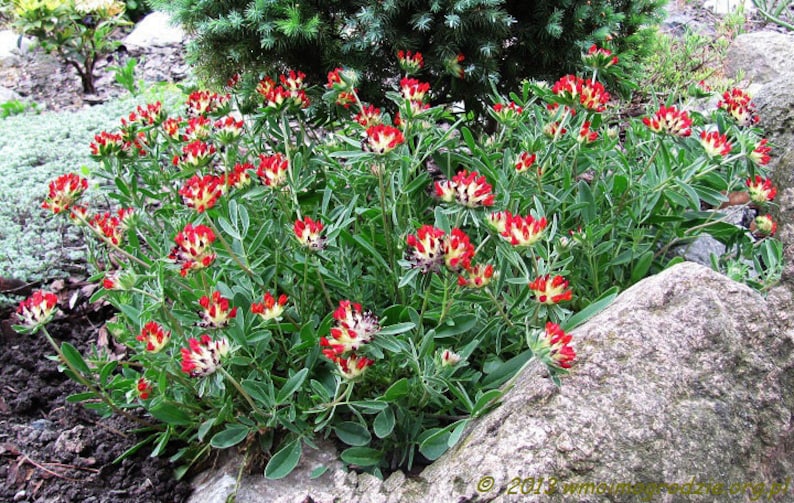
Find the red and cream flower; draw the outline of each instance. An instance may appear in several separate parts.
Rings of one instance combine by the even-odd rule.
[[[19,305],[16,312],[19,320],[22,325],[30,329],[36,329],[50,322],[54,316],[57,310],[57,297],[54,293],[45,291],[35,291],[30,297],[22,301]]]
[[[281,294],[276,300],[270,292],[265,292],[262,303],[253,303],[251,306],[251,312],[261,317],[265,321],[280,319],[289,298],[285,294]]]
[[[364,311],[361,305],[347,300],[342,300],[333,314],[337,324],[330,329],[329,337],[321,337],[320,346],[327,349],[322,350],[327,357],[331,359],[359,349],[362,345],[371,341],[380,330],[378,318],[370,311]]]
[[[150,396],[153,388],[152,383],[147,379],[143,377],[138,379],[136,386],[137,393],[139,398],[143,400],[147,400]]]
[[[287,172],[289,168],[288,159],[280,153],[276,153],[272,155],[259,154],[260,163],[257,170],[257,174],[264,185],[271,188],[278,188],[285,184],[287,180]]]
[[[751,231],[758,237],[773,236],[777,230],[777,224],[769,214],[757,216],[751,226]]]
[[[508,223],[513,217],[512,213],[508,211],[496,211],[498,212],[493,212],[486,217],[486,221],[489,226],[494,229],[497,233],[501,234],[505,233],[507,229]]]
[[[424,67],[423,55],[419,52],[414,53],[411,51],[398,50],[397,55],[400,68],[408,75],[417,73]]]
[[[101,159],[112,156],[117,156],[128,153],[129,148],[129,144],[125,141],[120,133],[111,133],[106,131],[102,131],[94,137],[94,141],[89,145],[91,156],[97,159]]]
[[[421,82],[416,79],[407,77],[400,80],[400,89],[403,99],[413,102],[424,102],[428,91],[429,91],[430,87],[429,83]]]
[[[558,121],[553,122],[549,122],[544,125],[543,130],[544,135],[555,140],[556,140],[558,136],[563,135],[567,132],[567,128],[561,127],[561,123]]]
[[[294,233],[301,245],[313,251],[318,251],[324,249],[325,245],[325,239],[320,235],[324,227],[322,222],[313,220],[308,216],[300,220],[296,220],[293,227]]]
[[[534,153],[530,154],[529,152],[522,152],[519,156],[517,161],[515,165],[515,168],[518,173],[522,173],[527,171],[534,164],[536,160],[536,154]]]
[[[162,107],[162,103],[158,100],[157,102],[136,106],[137,113],[144,124],[151,126],[156,126],[161,124],[166,118],[166,114]]]
[[[168,343],[171,337],[171,331],[166,331],[157,323],[153,321],[148,321],[143,327],[140,333],[136,338],[139,342],[143,342],[147,351],[154,353],[161,351]]]
[[[598,112],[602,112],[606,109],[605,105],[610,99],[610,95],[605,89],[603,85],[599,82],[595,82],[588,80],[583,80],[580,85],[580,98],[579,100],[582,106],[591,111]]]
[[[689,137],[691,133],[692,120],[686,111],[680,111],[674,106],[667,107],[662,105],[656,113],[650,117],[644,117],[641,121],[653,132],[661,134],[668,134],[681,137]]]
[[[195,175],[185,181],[185,182],[179,193],[182,197],[183,201],[188,207],[196,210],[197,212],[202,213],[214,206],[217,201],[223,194],[225,187],[225,182],[222,176],[208,175],[201,176]]]
[[[199,299],[199,304],[203,309],[198,313],[202,320],[197,325],[206,328],[221,328],[227,325],[231,319],[236,318],[237,307],[230,307],[229,300],[221,296],[220,292],[214,291],[211,297],[203,296]]]
[[[207,267],[216,259],[216,254],[212,252],[211,245],[216,238],[212,230],[208,227],[203,225],[199,225],[195,227],[191,224],[187,224],[183,230],[179,232],[175,238],[177,246],[173,248],[168,258],[182,265],[180,274],[185,277],[189,271]]]
[[[732,145],[728,140],[727,135],[721,134],[717,130],[707,131],[701,131],[700,142],[709,157],[726,156],[732,151]]]
[[[757,204],[764,204],[773,200],[776,195],[776,189],[769,178],[763,178],[759,175],[756,175],[754,179],[749,177],[746,181],[746,185],[748,188],[750,199]]]
[[[475,255],[475,250],[468,237],[460,228],[454,228],[449,235],[444,236],[442,248],[444,255],[444,262],[448,269],[454,272],[464,269],[468,269],[471,261]]]
[[[456,185],[453,181],[446,179],[434,182],[434,187],[436,196],[443,202],[453,202],[456,198]]]
[[[180,117],[175,118],[168,118],[163,122],[161,126],[165,135],[174,140],[179,140],[181,136],[180,129],[184,123],[183,119]]]
[[[605,48],[600,48],[594,43],[589,49],[587,53],[583,55],[583,61],[587,67],[595,69],[605,69],[613,65],[617,64],[619,60],[617,56],[613,56],[611,51]]]
[[[438,272],[445,260],[444,239],[445,234],[443,230],[434,227],[429,225],[422,225],[415,235],[407,235],[406,242],[409,248],[406,252],[406,260],[411,263],[411,267],[418,269],[423,273],[432,272]]]
[[[723,94],[722,99],[718,103],[717,107],[728,112],[740,126],[748,126],[756,124],[760,121],[760,117],[756,114],[756,108],[749,95],[744,91],[738,88],[733,88]]]
[[[353,380],[359,377],[366,369],[375,362],[367,357],[351,354],[345,357],[337,356],[330,359],[336,364],[341,376],[348,380]]]
[[[256,92],[266,99],[271,90],[276,86],[275,82],[270,76],[266,76],[259,81],[255,89]]]
[[[302,72],[297,72],[293,70],[289,70],[288,74],[283,74],[279,76],[279,80],[285,88],[291,91],[296,91],[304,89],[304,84],[305,74]]]
[[[487,181],[485,177],[476,172],[469,173],[467,170],[462,170],[455,175],[451,181],[455,190],[455,198],[458,204],[472,208],[483,206],[492,206],[494,203],[494,195],[492,191],[492,187]]]
[[[454,366],[458,364],[462,359],[460,355],[446,348],[441,354],[441,366],[443,367]]]
[[[229,350],[229,346],[225,337],[214,341],[208,334],[202,334],[199,339],[192,338],[188,339],[188,348],[181,348],[182,362],[182,371],[190,375],[190,377],[203,377],[211,375],[220,367],[222,358],[228,354]]]
[[[598,132],[590,129],[591,123],[587,121],[585,121],[582,126],[578,135],[577,140],[579,143],[588,144],[593,142],[597,140],[598,136]]]
[[[536,278],[533,282],[529,283],[529,289],[533,291],[537,302],[548,305],[555,304],[564,301],[570,301],[572,297],[572,292],[569,288],[569,282],[564,277],[557,275],[553,277],[549,275],[544,275]]]
[[[347,72],[342,68],[336,68],[327,74],[327,80],[326,89],[333,89],[339,91],[351,91],[354,86],[350,81],[351,74]]]
[[[539,357],[544,360],[547,364],[563,369],[569,369],[576,356],[574,349],[570,345],[571,339],[571,335],[564,332],[558,325],[548,321],[545,328],[545,336],[540,340]]]
[[[74,173],[70,173],[59,176],[49,183],[49,190],[48,197],[42,202],[42,208],[50,210],[55,214],[59,213],[70,208],[79,198],[88,187],[88,180]]]
[[[188,115],[192,117],[216,114],[223,114],[228,112],[229,104],[231,98],[230,94],[222,95],[204,90],[199,90],[190,94],[186,103]]]
[[[382,124],[370,126],[367,130],[368,143],[371,150],[379,154],[385,154],[393,150],[399,145],[404,143],[404,137],[401,131],[395,127]]]
[[[770,162],[771,158],[769,154],[771,151],[771,147],[767,146],[768,140],[766,139],[761,139],[755,146],[754,150],[748,155],[751,161],[760,166],[765,166]]]
[[[198,168],[208,165],[217,151],[214,146],[199,140],[196,140],[182,147],[182,155],[173,157],[173,164],[182,168]]]
[[[478,289],[487,286],[492,280],[494,273],[493,265],[489,264],[488,265],[479,264],[466,268],[466,274],[458,277],[458,283],[460,287]]]
[[[247,186],[251,183],[251,178],[250,171],[254,170],[253,164],[249,163],[237,163],[228,175],[228,181],[229,185],[235,187],[237,190]]]
[[[523,113],[523,108],[511,101],[507,104],[497,103],[492,105],[492,109],[493,115],[497,121],[504,125],[511,125],[515,124]]]
[[[183,140],[188,142],[203,141],[210,137],[212,130],[212,122],[209,118],[202,116],[198,116],[196,117],[192,117],[188,120]]]
[[[506,224],[505,231],[501,233],[502,238],[509,242],[514,246],[520,247],[531,246],[541,239],[547,224],[546,218],[542,217],[536,220],[532,215],[523,216],[517,215],[513,215],[507,220]]]
[[[462,80],[465,76],[465,71],[461,63],[465,60],[465,56],[463,53],[459,53],[450,57],[449,57],[444,60],[444,66],[446,71],[451,75]]]
[[[88,225],[109,242],[116,246],[119,246],[124,237],[124,233],[127,228],[122,222],[120,217],[109,212],[97,214],[88,221]],[[122,216],[127,213],[121,213]]]
[[[362,107],[361,111],[354,116],[354,120],[363,127],[368,128],[382,123],[382,115],[380,109],[372,105],[367,105]]]

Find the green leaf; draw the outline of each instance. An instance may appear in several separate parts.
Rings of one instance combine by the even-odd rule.
[[[497,399],[503,395],[503,391],[498,389],[494,389],[486,392],[477,400],[473,408],[472,415],[476,417],[482,414],[491,403],[493,401]]]
[[[352,240],[363,250],[367,253],[386,269],[390,269],[389,265],[379,252],[378,252],[370,242],[365,239],[360,235],[357,234],[352,236]],[[340,236],[346,233],[345,232],[341,232]]]
[[[69,403],[76,403],[95,398],[99,395],[93,392],[84,392],[70,395],[65,399]]]
[[[482,380],[482,389],[495,388],[501,385],[513,376],[517,372],[532,358],[533,354],[531,350],[527,350],[505,362],[500,364]]]
[[[246,438],[250,431],[249,427],[239,424],[229,424],[225,429],[217,433],[210,439],[210,446],[220,449],[228,448],[238,444]]]
[[[379,450],[367,447],[351,447],[341,453],[340,458],[346,463],[363,467],[374,466],[380,464],[383,454]]]
[[[369,444],[371,440],[371,435],[367,428],[356,422],[351,421],[347,421],[339,424],[334,427],[334,430],[339,439],[343,442],[351,446],[365,446]]]
[[[560,326],[565,332],[572,330],[591,317],[600,312],[613,302],[617,296],[619,291],[619,287],[615,286],[606,291],[596,300],[580,311],[563,322]]]
[[[63,342],[61,345],[61,350],[65,359],[75,368],[81,373],[87,376],[91,374],[91,371],[78,350],[74,346],[67,342]]]
[[[410,389],[410,385],[407,378],[402,378],[392,384],[383,395],[383,399],[389,402],[395,401],[399,398],[404,396],[408,394]]]
[[[376,416],[373,422],[373,431],[377,437],[383,439],[392,433],[395,425],[395,417],[391,409],[392,408],[386,408]]]
[[[268,463],[265,469],[265,477],[272,480],[280,479],[288,475],[294,470],[300,460],[302,453],[302,445],[300,439],[296,439],[286,445],[273,456]]]
[[[453,447],[459,440],[466,428],[470,421],[470,419],[464,419],[456,422],[453,430],[452,428],[451,434],[448,440],[448,446]]]
[[[419,450],[425,457],[432,461],[437,459],[448,450],[449,446],[448,444],[450,433],[446,428],[435,428],[427,431],[419,439],[425,438],[420,442]]]
[[[303,383],[308,373],[309,369],[307,368],[303,368],[288,379],[283,388],[278,393],[276,399],[276,404],[278,405],[282,404],[289,399],[292,395]]]
[[[160,403],[150,409],[150,413],[157,419],[171,425],[190,425],[193,421],[189,414],[169,403]]]
[[[126,317],[135,325],[140,326],[140,311],[132,306],[128,304],[121,304],[117,306]]]
[[[381,328],[379,335],[394,335],[406,332],[414,329],[416,325],[412,322],[401,322],[403,323],[398,323]]]
[[[197,437],[199,442],[203,442],[204,437],[205,437],[214,424],[217,418],[211,418],[203,422],[202,422],[198,429],[197,433]]]
[[[636,282],[644,278],[647,274],[653,262],[654,254],[652,251],[648,251],[643,254],[640,257],[636,262],[633,269],[632,268],[631,279],[632,283]]]
[[[325,473],[326,473],[329,468],[328,466],[324,465],[320,465],[313,470],[310,475],[310,479],[315,479],[320,477]]]

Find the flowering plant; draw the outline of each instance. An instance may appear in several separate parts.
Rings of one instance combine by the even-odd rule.
[[[111,37],[115,29],[131,23],[124,18],[125,3],[117,0],[14,0],[13,18],[16,27],[24,34],[36,37],[45,52],[56,54],[67,64],[73,67],[80,76],[84,94],[96,93],[94,69],[99,58],[113,51],[120,44]]]
[[[90,147],[100,164],[92,176],[122,209],[94,215],[78,201],[88,182],[73,174],[54,181],[43,208],[70,217],[88,233],[102,287],[93,298],[109,301],[120,312],[108,328],[129,354],[121,363],[109,356],[85,362],[74,350],[61,356],[91,388],[76,399],[103,399],[92,406],[105,413],[139,407],[164,424],[153,426],[147,439],[159,455],[171,439],[184,442],[171,459],[182,463],[181,474],[210,449],[240,445],[272,452],[264,474],[275,479],[291,472],[314,437],[331,437],[342,445],[341,460],[373,473],[435,459],[459,440],[470,421],[495,407],[512,378],[533,358],[543,363],[554,380],[575,366],[575,339],[569,331],[612,300],[619,289],[682,259],[670,253],[671,247],[707,232],[745,256],[775,250],[772,225],[760,215],[753,230],[727,223],[719,209],[729,191],[747,187],[753,195],[753,212],[764,214],[775,193],[755,152],[766,146],[756,130],[731,122],[723,109],[713,111],[717,130],[706,149],[689,129],[706,131],[706,117],[667,106],[627,125],[622,136],[609,128],[610,97],[597,80],[598,66],[588,80],[568,75],[551,88],[527,83],[511,102],[500,96],[492,108],[497,130],[477,137],[465,119],[432,104],[432,88],[407,76],[384,104],[361,103],[355,88],[356,76],[337,68],[320,89],[308,87],[298,71],[260,81],[260,104],[255,114],[241,117],[230,94],[192,92],[182,113],[167,113],[158,103],[139,108],[121,121],[119,131],[100,134]],[[308,126],[312,106],[322,95],[335,114],[321,128]],[[33,330],[42,327],[37,312],[25,304],[20,315]]]

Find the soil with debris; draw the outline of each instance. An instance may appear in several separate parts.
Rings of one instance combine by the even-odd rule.
[[[15,315],[5,312],[0,323],[0,502],[19,501],[58,503],[95,503],[133,501],[137,503],[185,501],[190,493],[190,484],[174,480],[173,468],[165,458],[150,458],[146,446],[129,458],[114,464],[114,460],[140,440],[132,431],[139,426],[126,419],[116,416],[104,419],[81,405],[68,403],[66,397],[86,390],[70,380],[47,357],[55,353],[44,337],[17,334],[10,326],[16,322]],[[88,305],[82,298],[72,310],[47,326],[56,341],[68,341],[84,352],[97,342],[102,324],[112,313],[106,308]],[[65,287],[58,297],[72,297],[76,289]],[[68,305],[68,300],[59,304]]]

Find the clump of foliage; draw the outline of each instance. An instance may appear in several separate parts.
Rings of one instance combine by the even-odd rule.
[[[38,38],[41,47],[47,52],[54,54],[76,70],[81,80],[83,92],[89,94],[96,93],[94,69],[99,58],[112,52],[120,43],[110,36],[119,27],[130,23],[124,19],[124,4],[116,0],[14,0],[14,25],[22,34]]]
[[[293,70],[259,80],[257,111],[244,115],[235,109],[237,78],[228,83],[235,95],[195,91],[181,112],[169,112],[159,103],[142,106],[123,118],[119,129],[98,134],[89,148],[100,164],[91,177],[118,208],[93,210],[79,202],[88,180],[75,173],[53,179],[42,207],[59,217],[69,218],[88,235],[101,288],[94,295],[119,309],[109,331],[127,353],[123,358],[96,349],[84,358],[70,345],[52,340],[43,325],[57,312],[54,298],[41,291],[19,306],[20,331],[44,331],[68,374],[89,388],[70,398],[107,415],[143,408],[156,423],[144,426],[155,455],[176,440],[180,475],[212,448],[243,446],[268,453],[267,477],[287,476],[318,436],[337,440],[343,461],[374,474],[435,459],[460,439],[467,424],[495,407],[511,379],[531,360],[546,366],[556,382],[576,360],[570,330],[611,301],[620,289],[681,260],[668,253],[671,247],[707,234],[727,244],[731,258],[755,260],[757,283],[775,281],[768,257],[780,257],[775,224],[767,212],[776,194],[764,171],[770,156],[751,99],[738,88],[725,93],[718,109],[705,116],[663,103],[618,130],[611,128],[610,95],[598,79],[619,62],[608,50],[592,46],[583,57],[590,70],[587,76],[565,75],[552,86],[526,83],[512,96],[495,96],[487,111],[497,125],[494,134],[475,135],[467,118],[429,101],[431,85],[406,75],[376,103],[365,103],[357,93],[360,75],[337,68],[322,88],[307,86],[303,73]],[[746,192],[753,218],[750,228],[727,223],[720,207],[736,191]],[[320,100],[332,111],[323,128],[310,127],[306,118]],[[402,66],[414,72],[422,55],[403,53]]]
[[[228,2],[208,2],[196,0],[151,1],[156,8],[170,11],[179,22],[195,36],[188,49],[193,61],[202,73],[220,83],[236,73],[257,75],[301,67],[310,82],[321,83],[327,71],[339,66],[351,68],[364,76],[360,93],[364,99],[374,100],[382,93],[384,82],[398,70],[394,57],[398,50],[421,52],[425,59],[424,78],[432,84],[437,101],[465,101],[469,109],[484,107],[480,101],[496,84],[503,93],[513,90],[523,78],[553,78],[577,68],[581,51],[593,44],[611,40],[613,47],[621,52],[624,67],[630,74],[637,57],[647,52],[651,27],[661,18],[663,0],[568,0],[564,2],[489,0],[416,2],[401,0],[355,2],[336,0],[330,2],[308,1],[302,2],[237,0]]]
[[[28,111],[37,111],[38,105],[35,103],[17,100],[10,100],[0,104],[0,119],[4,119],[11,116],[22,114]]]

